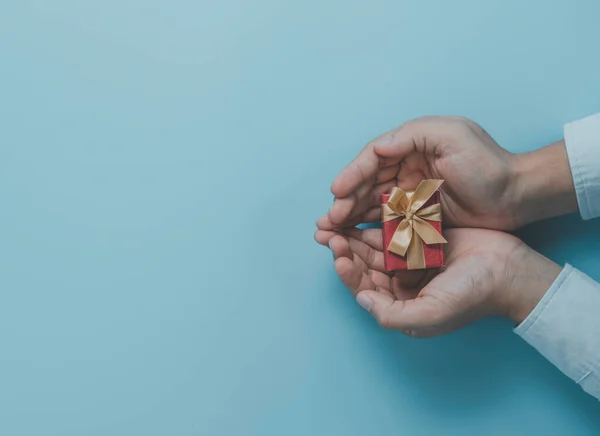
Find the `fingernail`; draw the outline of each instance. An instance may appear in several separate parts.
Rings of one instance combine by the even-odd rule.
[[[359,293],[356,298],[357,303],[364,309],[369,312],[370,312],[373,304],[373,301],[367,296],[361,293]]]
[[[328,245],[331,251],[332,255],[335,261],[336,258],[335,253],[332,247],[331,246],[331,239],[328,243]]]

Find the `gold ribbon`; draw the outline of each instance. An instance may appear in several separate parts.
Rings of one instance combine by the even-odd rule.
[[[406,192],[396,186],[392,190],[388,202],[382,206],[382,221],[385,222],[404,217],[397,227],[389,244],[387,250],[407,258],[407,269],[422,269],[426,267],[424,255],[423,244],[447,243],[443,237],[428,221],[441,222],[441,204],[435,204],[422,209],[422,207],[438,189],[442,184],[444,180],[423,180],[413,192]]]

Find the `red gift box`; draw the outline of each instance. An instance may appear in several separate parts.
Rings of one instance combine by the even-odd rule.
[[[398,218],[382,222],[383,243],[385,271],[405,270],[409,269],[408,267],[407,256],[402,256],[387,250],[399,225],[405,218],[403,215]],[[444,266],[444,252],[442,243],[427,244],[423,242],[422,246],[425,263],[425,268],[434,268]],[[435,204],[440,204],[440,192],[436,190],[433,194],[423,205],[420,209],[424,209]],[[442,231],[442,222],[441,221],[427,221],[440,235]],[[391,194],[382,194],[382,205],[387,204]],[[407,192],[409,199],[413,192]],[[423,269],[419,267],[410,269]]]

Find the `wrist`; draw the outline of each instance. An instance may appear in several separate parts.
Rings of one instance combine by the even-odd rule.
[[[512,164],[514,195],[514,202],[513,209],[516,213],[516,220],[519,227],[539,220],[576,212],[578,208],[576,194],[564,141],[560,141],[536,151],[514,155]]]
[[[524,244],[514,252],[507,262],[506,275],[507,283],[502,304],[504,315],[510,319],[518,325],[529,315],[541,300],[561,271],[561,267],[555,263]]]

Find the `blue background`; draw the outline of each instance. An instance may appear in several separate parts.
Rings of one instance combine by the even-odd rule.
[[[334,275],[330,252],[312,241],[314,222],[330,205],[329,183],[371,138],[415,116],[448,113],[474,118],[510,151],[527,151],[561,138],[563,123],[600,110],[599,2],[595,1],[315,1],[188,1],[182,0],[42,1],[20,0],[0,3],[0,435],[133,435],[596,435],[600,433],[600,406],[513,333],[509,322],[489,319],[446,337],[420,341],[382,330],[356,304]],[[532,245],[560,263],[568,261],[599,280],[600,232],[598,224],[573,217],[541,223],[521,233]],[[285,217],[280,208],[285,202],[291,208]]]

